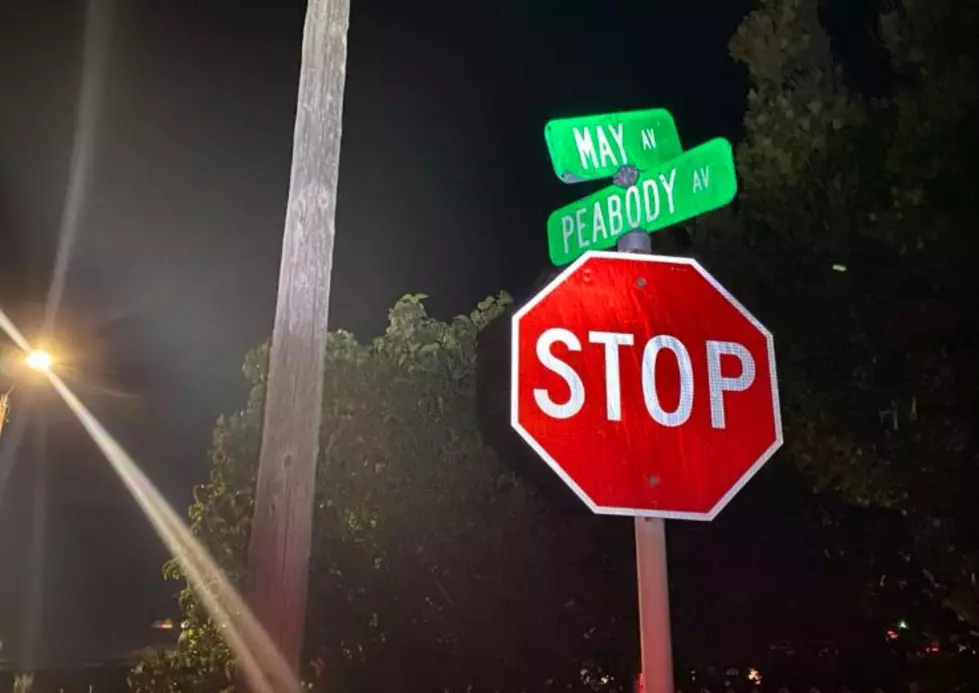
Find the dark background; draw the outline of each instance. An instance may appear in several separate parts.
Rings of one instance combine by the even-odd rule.
[[[206,473],[206,452],[214,419],[243,403],[242,355],[271,332],[288,174],[304,5],[296,0],[259,3],[95,0],[109,5],[105,66],[75,243],[57,323],[57,343],[68,380],[181,513]],[[384,328],[387,308],[406,291],[430,293],[429,309],[441,318],[469,310],[483,296],[505,288],[521,301],[547,266],[544,225],[547,213],[585,191],[558,183],[547,162],[542,127],[551,117],[659,106],[672,110],[685,147],[718,135],[738,139],[746,85],[744,72],[727,56],[727,42],[750,4],[745,0],[662,2],[651,0],[482,0],[409,3],[392,0],[354,0],[350,35],[331,323],[368,338]],[[13,656],[40,664],[114,655],[151,641],[150,621],[176,612],[173,585],[159,578],[165,551],[79,424],[49,392],[18,389],[0,463],[0,657]],[[0,305],[31,337],[42,319],[68,190],[86,20],[85,2],[0,0]],[[867,32],[862,10],[850,9],[838,24],[843,48]],[[694,581],[684,588],[704,604],[725,597]],[[11,449],[16,420],[28,422],[16,450]],[[747,500],[736,517],[752,518]],[[730,546],[732,562],[746,550]]]

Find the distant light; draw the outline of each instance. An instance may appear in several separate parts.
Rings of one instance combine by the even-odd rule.
[[[898,622],[897,627],[901,630],[907,630],[909,627],[907,621],[902,619]]]
[[[750,668],[747,675],[748,680],[749,680],[756,684],[760,685],[762,681],[762,676],[758,669]]]
[[[31,351],[26,358],[26,364],[32,369],[36,371],[43,372],[49,371],[53,364],[52,358],[47,352],[39,350]]]
[[[838,263],[832,265],[832,269],[837,272],[843,273],[847,271],[847,269],[846,265]]]
[[[168,618],[167,619],[159,620],[153,622],[152,627],[158,630],[171,630],[175,627],[172,619]]]

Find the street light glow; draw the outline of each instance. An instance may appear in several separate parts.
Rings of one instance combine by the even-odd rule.
[[[44,372],[49,371],[53,363],[52,358],[47,352],[40,350],[34,350],[29,353],[26,358],[26,362],[29,367],[35,371]]]

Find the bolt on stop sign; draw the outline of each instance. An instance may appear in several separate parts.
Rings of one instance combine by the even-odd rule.
[[[772,335],[693,259],[594,252],[581,256],[513,317],[511,422],[514,428],[595,513],[711,520],[783,443]]]

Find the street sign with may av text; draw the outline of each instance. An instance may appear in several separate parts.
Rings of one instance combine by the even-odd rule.
[[[630,165],[642,170],[676,157],[683,153],[672,115],[664,108],[559,119],[552,120],[545,126],[545,138],[556,175],[566,184],[613,177],[620,167]]]
[[[669,161],[644,170],[634,184],[628,188],[612,185],[555,211],[548,217],[547,230],[550,259],[557,266],[568,264],[588,251],[612,248],[623,233],[637,229],[653,232],[726,205],[736,197],[737,186],[732,147],[726,139],[718,138],[690,150]]]
[[[514,315],[512,326],[511,425],[593,512],[634,516],[641,653],[641,688],[649,693],[674,693],[665,529],[663,518],[711,520],[783,443],[772,335],[694,260],[653,256],[645,235],[721,207],[735,199],[737,184],[731,143],[717,138],[683,153],[671,115],[664,108],[550,121],[544,133],[555,173],[565,184],[611,177],[614,184],[553,212],[546,223],[550,258],[555,265],[572,264]],[[600,252],[616,245],[622,253]]]

